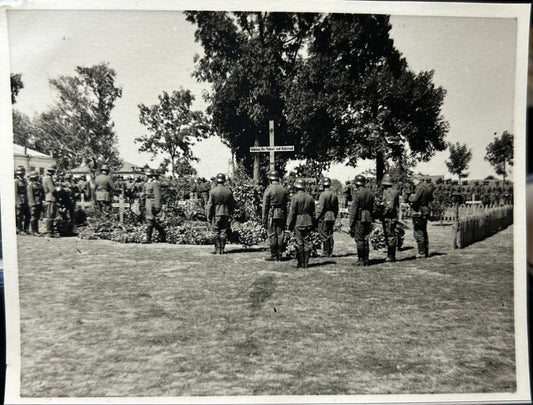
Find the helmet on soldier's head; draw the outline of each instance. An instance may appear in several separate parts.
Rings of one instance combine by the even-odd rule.
[[[225,174],[221,173],[219,173],[218,175],[217,173],[216,179],[217,183],[224,183],[226,180],[226,178]]]
[[[39,173],[36,171],[31,171],[29,175],[30,180],[31,179],[35,179],[39,177]]]
[[[20,175],[24,175],[25,173],[25,168],[22,166],[18,166],[16,169],[15,174]]]
[[[366,178],[362,175],[357,175],[354,180],[355,184],[359,186],[364,186],[366,183]]]
[[[330,178],[326,177],[322,179],[322,186],[327,187],[331,186],[332,182]]]
[[[302,178],[297,178],[294,183],[294,188],[298,189],[302,189],[303,191],[306,187],[306,183],[304,179]]]
[[[109,172],[109,168],[108,165],[105,164],[101,166],[100,171],[105,172],[103,171]]]
[[[55,172],[57,168],[57,166],[55,165],[50,166],[47,170],[49,172]]]
[[[275,170],[272,170],[268,172],[267,178],[270,180],[275,181],[279,181],[280,177],[279,172]]]
[[[152,177],[156,175],[155,171],[153,169],[149,168],[148,167],[145,171],[145,175],[148,177]]]
[[[388,174],[384,174],[383,178],[382,179],[382,185],[385,185],[392,186],[393,184],[391,176]]]

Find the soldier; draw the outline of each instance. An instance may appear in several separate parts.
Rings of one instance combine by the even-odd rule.
[[[351,180],[350,182],[349,180],[345,182],[345,186],[343,190],[344,198],[344,208],[347,208],[349,204],[352,200],[352,192],[353,188],[352,187]]]
[[[513,188],[511,182],[507,181],[505,181],[505,186],[503,191],[504,193],[504,204],[507,205],[512,205],[513,203],[513,196],[512,198],[513,192]]]
[[[27,187],[28,183],[25,177],[25,168],[22,166],[18,166],[15,172],[15,180],[16,212],[16,219],[17,233],[23,233],[30,234],[29,230],[31,217],[30,209],[28,203]]]
[[[285,250],[283,239],[287,214],[288,194],[284,187],[280,183],[280,178],[279,174],[276,170],[272,170],[267,174],[270,184],[265,191],[263,196],[262,217],[263,224],[267,229],[267,233],[270,246],[271,255],[264,260],[271,261],[280,261],[282,252]]]
[[[362,175],[357,175],[355,178],[356,191],[353,195],[353,200],[350,212],[349,222],[350,230],[350,234],[354,237],[357,247],[358,260],[356,266],[365,266],[369,265],[369,236],[373,219],[373,212],[375,209],[375,196],[366,186],[366,178]]]
[[[147,181],[144,185],[141,194],[141,200],[145,200],[145,216],[147,228],[146,229],[146,238],[140,243],[147,244],[152,243],[152,237],[154,226],[159,234],[161,243],[166,241],[166,233],[163,227],[159,222],[162,208],[161,188],[161,184],[158,179],[158,173],[150,168],[146,170]]]
[[[35,171],[31,171],[29,177],[30,180],[27,187],[28,203],[30,208],[31,216],[30,224],[33,237],[34,236],[41,236],[39,229],[39,221],[41,217],[43,210],[43,203],[45,195],[44,193],[44,189],[41,182],[40,183],[39,174]]]
[[[309,239],[309,235],[314,227],[315,202],[312,196],[306,192],[306,185],[305,180],[301,178],[297,178],[294,183],[294,187],[297,191],[291,200],[290,210],[287,220],[287,227],[294,232],[296,244],[297,268],[307,268],[312,249],[312,245]]]
[[[211,223],[214,236],[214,243],[215,249],[214,254],[224,254],[225,245],[228,237],[228,232],[230,228],[230,218],[234,211],[235,207],[235,202],[232,191],[223,184],[226,182],[226,177],[223,173],[219,173],[216,177],[216,186],[211,189],[208,202],[206,208],[206,212],[207,220]]]
[[[45,195],[45,203],[46,225],[46,237],[56,237],[55,230],[55,222],[57,214],[57,201],[56,197],[55,184],[56,180],[55,178],[56,166],[54,165],[47,170],[47,175],[43,176],[42,183]]]
[[[417,243],[418,249],[418,253],[417,258],[421,259],[429,257],[429,244],[427,230],[427,222],[430,214],[429,203],[434,200],[432,193],[428,185],[421,181],[416,186],[414,194],[410,198],[414,230],[414,237]]]
[[[382,213],[383,231],[387,247],[387,257],[386,262],[396,262],[396,249],[397,245],[396,228],[398,223],[399,205],[399,193],[393,186],[392,178],[389,174],[385,174],[382,179],[383,193],[382,199],[383,205]]]
[[[96,206],[99,211],[107,213],[111,212],[111,206],[112,196],[114,192],[115,187],[113,182],[109,174],[109,167],[103,164],[100,170],[101,174],[97,176],[94,181],[96,189]]]
[[[490,206],[490,199],[491,189],[489,185],[489,181],[488,180],[484,180],[483,182],[483,186],[481,188],[481,193],[482,205],[486,208]]]
[[[318,230],[323,246],[322,244],[323,255],[327,257],[331,257],[334,244],[333,233],[333,229],[339,210],[338,198],[334,192],[330,190],[331,184],[331,179],[326,177],[322,181],[322,185],[324,190],[320,195],[316,217],[318,224]]]

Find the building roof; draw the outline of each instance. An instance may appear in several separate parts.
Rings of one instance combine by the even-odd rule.
[[[24,148],[26,147],[17,144],[13,144],[14,154],[17,155],[22,155],[22,156],[26,155],[38,157],[53,158],[52,156],[39,152],[29,148]]]

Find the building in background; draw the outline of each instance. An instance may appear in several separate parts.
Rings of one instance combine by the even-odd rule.
[[[26,173],[29,173],[31,171],[36,171],[43,175],[45,174],[47,169],[56,164],[56,159],[51,156],[31,149],[17,144],[13,144],[14,150],[14,167],[22,166],[26,169]]]

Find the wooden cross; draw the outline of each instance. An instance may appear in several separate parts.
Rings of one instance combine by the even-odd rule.
[[[125,202],[123,193],[119,197],[119,198],[118,202],[116,202],[112,203],[112,206],[116,208],[119,208],[119,219],[120,223],[123,223],[124,215],[124,209],[130,207],[130,204]]]
[[[83,210],[85,210],[89,207],[91,207],[93,206],[93,202],[89,200],[90,201],[85,201],[85,196],[82,192],[81,197],[81,201],[76,202],[76,205],[80,206]]]
[[[275,170],[275,152],[283,152],[294,151],[294,145],[280,146],[275,146],[274,129],[274,121],[270,119],[269,124],[269,146],[258,146],[250,147],[250,153],[269,152],[270,154],[269,160],[270,166],[270,170]]]

